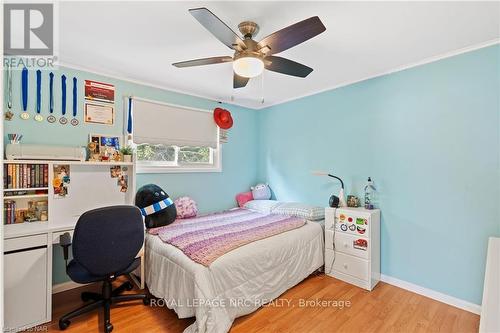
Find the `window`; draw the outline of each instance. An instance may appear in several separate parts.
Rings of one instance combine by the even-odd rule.
[[[213,120],[211,112],[203,110],[193,109],[134,98],[133,103],[133,141],[136,146],[138,173],[197,172],[216,172],[221,170],[221,149],[218,140],[218,129]]]

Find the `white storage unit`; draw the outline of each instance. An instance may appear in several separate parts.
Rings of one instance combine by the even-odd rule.
[[[47,297],[48,293],[48,262],[47,235],[35,235],[6,240],[4,244],[4,263],[5,267],[4,280],[5,324],[4,329],[11,331],[23,330],[50,320]]]
[[[4,200],[14,200],[18,208],[26,208],[29,200],[47,199],[48,220],[3,225],[4,237],[4,256],[5,284],[4,289],[5,327],[10,332],[17,332],[52,320],[52,268],[53,260],[52,255],[54,246],[58,246],[60,236],[68,231],[72,235],[79,216],[87,210],[110,205],[133,204],[135,193],[135,162],[104,162],[16,160],[12,161],[4,161],[4,164],[31,164],[48,165],[48,186],[37,188],[3,188]],[[52,182],[55,165],[69,165],[70,182],[68,196],[56,199]],[[122,173],[128,177],[128,190],[122,193],[116,178],[111,177],[110,166],[122,166]],[[144,289],[143,275],[144,267],[142,249],[138,255],[141,259],[141,281],[135,280]],[[25,190],[43,192],[25,195],[18,195]]]
[[[326,208],[325,227],[325,273],[328,275],[371,291],[380,279],[380,210],[367,210],[363,208]]]

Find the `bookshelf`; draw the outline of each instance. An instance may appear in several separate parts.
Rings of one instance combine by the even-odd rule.
[[[113,161],[107,162],[85,161],[26,160],[4,160],[3,164],[4,176],[3,202],[4,206],[4,229],[6,238],[18,236],[24,232],[31,233],[35,232],[39,228],[42,232],[48,225],[51,229],[75,224],[81,214],[88,210],[109,205],[124,204],[133,204],[135,192],[135,164],[131,162],[123,162]],[[61,196],[58,188],[54,187],[54,178],[60,178],[60,166],[67,168],[63,175],[68,174],[68,183],[63,186],[67,194]],[[111,167],[120,170],[120,176],[112,176]],[[122,191],[123,179],[125,179],[126,191]]]
[[[49,220],[48,219],[49,164],[41,161],[34,163],[26,163],[15,161],[11,161],[3,163],[4,185],[4,196],[3,200],[4,212],[4,224],[9,225],[28,222],[41,222]]]

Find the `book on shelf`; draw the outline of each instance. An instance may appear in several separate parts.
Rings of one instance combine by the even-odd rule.
[[[4,188],[7,189],[30,188],[44,187],[48,187],[48,164],[9,164],[4,164]]]
[[[12,200],[6,200],[8,201],[4,201],[4,224],[14,224],[16,216],[15,217],[16,209],[16,202]]]

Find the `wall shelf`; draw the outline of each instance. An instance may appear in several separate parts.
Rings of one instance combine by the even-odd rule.
[[[24,191],[33,191],[46,190],[50,189],[47,187],[38,187],[34,188],[7,188],[3,189],[3,192],[7,192]]]
[[[6,164],[55,164],[78,165],[101,166],[133,166],[134,164],[133,162],[113,161],[106,162],[94,161],[74,161],[52,160],[4,160],[3,163]]]
[[[14,195],[4,196],[4,200],[22,199],[39,198],[44,198],[48,197],[48,194],[27,194],[25,195]]]

